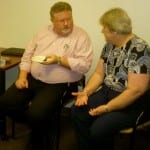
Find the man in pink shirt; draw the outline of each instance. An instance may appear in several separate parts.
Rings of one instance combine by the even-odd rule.
[[[20,70],[17,81],[0,97],[0,110],[3,114],[11,116],[19,120],[21,118],[27,122],[31,128],[31,139],[32,149],[41,150],[46,150],[50,149],[49,144],[44,144],[46,135],[51,127],[51,120],[60,102],[62,96],[68,87],[71,86],[73,91],[78,89],[77,88],[76,82],[89,70],[92,63],[93,53],[91,41],[89,37],[86,32],[82,29],[78,27],[73,24],[72,9],[69,3],[63,2],[56,2],[51,8],[50,12],[50,16],[52,24],[47,26],[35,35],[29,43],[24,53],[19,66]],[[28,105],[30,102],[30,106]]]

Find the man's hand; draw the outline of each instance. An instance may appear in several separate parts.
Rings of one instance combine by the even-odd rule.
[[[19,89],[29,88],[28,87],[28,80],[25,78],[18,78],[15,83],[16,87]]]
[[[59,57],[57,55],[53,54],[50,55],[46,57],[46,59],[41,63],[47,65],[52,64],[56,64],[58,61]]]

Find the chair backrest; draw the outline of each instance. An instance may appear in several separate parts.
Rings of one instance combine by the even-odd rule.
[[[138,124],[144,123],[145,122],[150,121],[150,90],[148,90],[142,97],[143,106],[144,108],[142,112],[142,114],[139,120]]]
[[[138,129],[138,126],[144,126],[142,125],[150,121],[150,90],[148,90],[141,98],[141,105],[143,105],[143,109],[137,118],[135,123],[132,127],[125,129],[124,129],[119,132],[125,134],[127,133],[131,133],[136,130],[137,127]]]
[[[17,56],[22,56],[25,50],[26,49],[22,48],[11,47],[9,48],[8,48],[2,51],[1,54],[4,55],[11,55],[14,56],[12,55]]]
[[[69,103],[74,100],[74,95],[73,97],[71,93],[74,92],[79,91],[79,90],[84,88],[85,84],[85,83],[86,78],[84,74],[81,79],[75,84],[73,84],[73,85],[69,87],[67,91],[63,97],[62,101],[62,105],[67,105],[65,104]]]

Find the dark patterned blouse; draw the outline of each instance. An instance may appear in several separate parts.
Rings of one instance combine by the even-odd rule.
[[[128,73],[145,74],[150,74],[150,48],[148,44],[142,39],[136,36],[134,38],[127,42],[128,43],[121,48],[117,48],[113,45],[109,43],[107,43],[104,47],[102,52],[101,57],[104,61],[105,76],[104,83],[109,87],[116,91],[121,92],[126,89],[128,80]]]

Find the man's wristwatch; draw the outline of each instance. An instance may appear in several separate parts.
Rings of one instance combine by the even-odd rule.
[[[60,65],[61,63],[61,57],[58,57],[57,60],[57,64]]]

